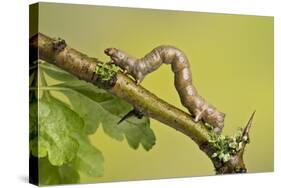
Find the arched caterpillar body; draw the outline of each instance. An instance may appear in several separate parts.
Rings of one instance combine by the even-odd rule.
[[[128,73],[133,76],[138,84],[142,81],[147,74],[154,71],[159,68],[163,64],[171,64],[172,70],[174,73],[174,84],[177,91],[180,97],[182,105],[186,107],[193,117],[195,122],[202,121],[209,124],[213,126],[215,132],[220,132],[224,125],[224,120],[225,114],[219,111],[213,106],[207,103],[205,99],[199,95],[196,89],[192,83],[192,77],[189,62],[186,56],[182,51],[175,47],[166,45],[162,45],[153,49],[153,50],[142,58],[137,59],[118,49],[114,48],[109,48],[104,51],[111,58],[112,62],[117,65],[123,69],[125,74]]]

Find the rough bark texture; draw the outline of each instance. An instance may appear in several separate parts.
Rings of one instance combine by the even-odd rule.
[[[218,174],[231,173],[236,173],[247,172],[243,161],[244,145],[242,150],[225,163],[211,157],[211,155],[217,150],[209,143],[210,135],[210,131],[201,122],[195,123],[190,115],[183,111],[164,101],[141,86],[140,85],[136,85],[134,81],[125,75],[121,73],[116,74],[112,79],[105,81],[98,77],[95,73],[97,63],[101,63],[97,59],[89,57],[66,45],[66,43],[62,40],[53,39],[40,33],[30,39],[30,52],[39,58],[55,65],[69,72],[82,80],[92,83],[100,87],[125,100],[146,115],[159,121],[181,132],[191,138],[207,156],[211,159]],[[252,122],[253,115],[245,129],[244,134],[248,136],[249,129]]]

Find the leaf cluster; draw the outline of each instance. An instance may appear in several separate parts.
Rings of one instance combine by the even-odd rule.
[[[126,140],[131,148],[137,149],[141,144],[146,151],[151,149],[155,143],[155,136],[150,126],[149,120],[146,116],[141,119],[133,118],[128,119],[118,126],[117,123],[123,115],[132,110],[132,106],[121,99],[114,96],[109,93],[90,84],[80,80],[66,72],[50,64],[41,61],[37,66],[39,70],[33,70],[30,76],[32,83],[38,83],[38,80],[45,80],[42,84],[30,84],[30,89],[31,93],[37,92],[30,101],[30,110],[29,114],[30,124],[30,151],[31,155],[39,158],[39,181],[41,185],[46,185],[64,183],[74,183],[79,181],[81,174],[92,177],[98,177],[103,175],[104,171],[104,157],[100,149],[94,144],[93,140],[89,140],[89,136],[95,134],[98,128],[101,127],[105,134],[118,141]],[[100,74],[104,73],[105,79],[117,72],[116,68],[110,69],[109,74],[107,65],[101,65],[98,69]],[[55,80],[55,84],[51,84],[46,82],[45,76]],[[34,76],[34,73],[41,72],[38,76]],[[64,99],[58,95],[65,96],[68,100]],[[42,92],[46,94],[40,95]]]
[[[230,160],[232,156],[233,156],[243,148],[243,144],[249,142],[249,140],[247,136],[243,136],[243,130],[241,127],[234,136],[228,136],[220,135],[213,133],[210,134],[210,138],[209,142],[216,150],[217,151],[212,154],[212,158],[217,158],[224,163],[225,163]]]

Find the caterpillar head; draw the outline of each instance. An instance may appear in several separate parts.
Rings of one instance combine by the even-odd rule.
[[[121,65],[123,63],[127,56],[125,53],[115,48],[108,48],[104,50],[104,53],[110,57],[113,61],[113,63],[118,64],[116,65]]]

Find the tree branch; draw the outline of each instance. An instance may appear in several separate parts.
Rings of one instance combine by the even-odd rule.
[[[239,157],[240,163],[238,168],[237,164],[226,165],[218,159],[211,157],[213,153],[218,150],[209,142],[211,133],[203,123],[195,123],[190,115],[183,111],[164,101],[141,86],[135,84],[135,82],[125,75],[121,73],[117,73],[111,80],[102,80],[96,73],[97,64],[102,63],[95,58],[91,58],[80,52],[66,45],[66,43],[61,39],[57,40],[40,33],[30,39],[30,57],[35,59],[39,58],[55,65],[67,71],[76,76],[80,79],[94,84],[125,100],[146,115],[157,120],[174,129],[181,132],[191,138],[199,147],[212,161],[218,173],[231,173],[238,172],[233,169],[241,168],[245,169],[243,158]]]

